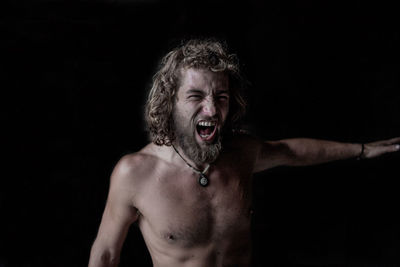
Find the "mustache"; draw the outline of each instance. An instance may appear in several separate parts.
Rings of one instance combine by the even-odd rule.
[[[196,121],[203,120],[215,120],[219,122],[223,121],[222,120],[222,118],[220,114],[218,113],[213,116],[205,116],[200,114],[201,110],[197,110],[193,115],[192,114],[191,121],[195,124]]]

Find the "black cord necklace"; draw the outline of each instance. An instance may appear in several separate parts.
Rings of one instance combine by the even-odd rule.
[[[198,170],[186,161],[183,157],[178,151],[175,147],[176,146],[172,145],[175,151],[180,157],[187,165],[189,167],[195,172],[199,174],[199,176],[198,181],[201,186],[205,187],[209,184],[209,180],[207,176],[206,177],[206,172],[207,172],[210,166],[210,164],[209,163],[203,171]]]

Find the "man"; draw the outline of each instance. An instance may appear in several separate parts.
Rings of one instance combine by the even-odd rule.
[[[237,129],[245,110],[245,103],[241,95],[243,82],[234,56],[227,54],[226,49],[220,43],[208,40],[191,40],[166,55],[161,62],[161,67],[154,77],[153,84],[146,106],[146,119],[152,142],[136,153],[124,156],[116,166],[111,177],[109,195],[97,237],[92,247],[89,266],[117,266],[121,249],[129,227],[132,223],[137,221],[155,266],[249,266],[251,253],[250,227],[251,213],[252,174],[274,167],[284,165],[291,166],[308,165],[349,158],[372,158],[388,152],[398,151],[400,138],[366,144],[354,144],[308,139],[292,139],[269,142],[263,142]]]

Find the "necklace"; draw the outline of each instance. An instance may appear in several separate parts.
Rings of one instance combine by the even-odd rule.
[[[189,167],[195,172],[199,174],[199,176],[198,181],[201,186],[205,187],[209,184],[209,180],[207,176],[205,175],[208,170],[210,166],[210,164],[207,165],[203,171],[201,171],[197,169],[187,162],[183,157],[178,151],[175,147],[176,146],[172,145],[175,151],[180,157],[187,165]]]

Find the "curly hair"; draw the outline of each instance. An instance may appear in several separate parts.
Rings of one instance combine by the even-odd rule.
[[[227,120],[227,126],[233,129],[238,126],[245,113],[246,105],[242,92],[246,83],[240,72],[237,57],[233,54],[228,54],[226,44],[210,39],[192,39],[175,48],[164,57],[162,59],[158,70],[153,77],[153,83],[149,93],[145,108],[145,120],[151,141],[158,145],[165,145],[170,146],[175,139],[173,128],[172,112],[175,102],[175,95],[179,87],[180,75],[181,68],[203,68],[208,69],[213,72],[222,72],[228,75],[229,79],[230,101],[230,110]]]

